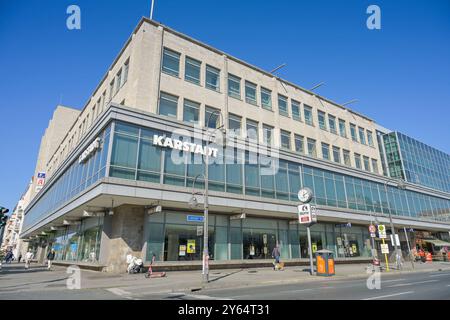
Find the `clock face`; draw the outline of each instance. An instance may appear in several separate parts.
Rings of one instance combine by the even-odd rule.
[[[312,191],[308,188],[304,188],[300,190],[298,194],[298,197],[301,202],[305,203],[311,200],[312,196]]]

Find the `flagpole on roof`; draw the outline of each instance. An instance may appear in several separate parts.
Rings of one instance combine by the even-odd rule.
[[[151,21],[153,18],[154,4],[154,0],[152,0],[151,3],[150,18]]]

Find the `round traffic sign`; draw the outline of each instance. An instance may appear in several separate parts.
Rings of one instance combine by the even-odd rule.
[[[371,233],[375,233],[376,231],[376,227],[374,225],[370,225],[369,228],[369,232]]]

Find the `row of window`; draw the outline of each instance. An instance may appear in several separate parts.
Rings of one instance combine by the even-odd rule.
[[[318,122],[321,129],[337,134],[345,138],[347,138],[346,120],[338,119],[334,116],[328,113],[328,123],[326,119],[327,116],[325,112],[318,110]],[[180,77],[180,60],[181,54],[164,47],[163,56],[162,71],[173,76]],[[202,62],[193,58],[186,56],[185,61],[185,71],[184,80],[201,85],[200,75]],[[363,128],[350,123],[350,132],[353,141],[374,147],[373,136],[371,131]],[[220,70],[216,68],[206,65],[205,82],[205,87],[220,92]],[[241,87],[242,79],[236,75],[228,74],[228,96],[241,100],[242,98]],[[257,94],[258,88],[257,84],[244,80],[245,97],[245,101],[250,104],[257,106],[258,102]],[[260,86],[260,104],[262,108],[272,110],[272,91],[264,87]],[[289,118],[289,98],[278,93],[278,109],[280,114]],[[290,99],[291,112],[293,120],[302,121],[301,112],[301,102]],[[309,125],[314,126],[312,107],[303,103],[304,122]]]
[[[262,142],[269,146],[274,146],[274,127],[270,126],[266,124],[262,124],[262,140],[259,136],[260,129],[259,122],[249,119],[245,119],[245,128],[243,128],[242,121],[242,117],[229,113],[228,116],[228,128],[233,131],[239,136],[243,136],[257,142]],[[294,148],[291,144],[292,138],[292,133],[281,129],[280,134],[280,147],[284,149],[291,150],[317,158],[316,144],[316,140],[311,138],[306,138],[306,149],[305,146],[305,140],[303,136],[294,133]],[[179,97],[166,93],[160,92],[159,114],[175,118],[177,117]],[[326,160],[331,160],[330,151],[332,151],[333,161],[337,163],[341,163],[351,167],[350,155],[350,151],[343,148],[341,161],[341,148],[334,146],[330,149],[330,145],[322,142],[322,158]],[[199,124],[201,104],[187,99],[183,99],[183,121],[190,123]],[[364,156],[362,161],[360,155],[355,152],[355,167],[359,169],[363,169],[363,164],[366,171],[378,173],[378,165],[377,160]],[[204,127],[215,128],[218,126],[218,109],[205,105]]]
[[[51,175],[52,171],[58,167],[66,157],[73,149],[85,134],[105,108],[105,106],[109,103],[125,84],[128,80],[129,64],[129,59],[127,59],[123,66],[119,70],[114,77],[109,86],[109,94],[107,99],[107,90],[106,88],[91,109],[86,111],[86,116],[80,124],[77,131],[73,133],[66,146],[64,146],[57,157],[56,156],[48,170],[48,174]]]

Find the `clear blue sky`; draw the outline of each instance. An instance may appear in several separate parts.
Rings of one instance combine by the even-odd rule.
[[[292,1],[284,0],[268,1],[156,0],[154,19],[173,28],[269,71],[282,63],[289,64],[278,75],[307,89],[322,81],[327,83],[317,91],[332,100],[343,103],[352,99],[360,100],[352,108],[370,117],[387,128],[399,130],[441,150],[450,153],[450,35],[450,0],[384,1],[380,0]],[[0,187],[0,206],[13,208],[34,172],[40,139],[61,96],[64,105],[82,108],[111,63],[143,15],[149,15],[151,0],[13,0],[0,0],[0,114],[2,122],[0,126],[0,172],[2,179]],[[366,8],[371,4],[380,5],[382,13],[382,29],[374,31],[366,29]],[[82,28],[79,32],[66,29],[66,9],[72,3],[81,7]]]

